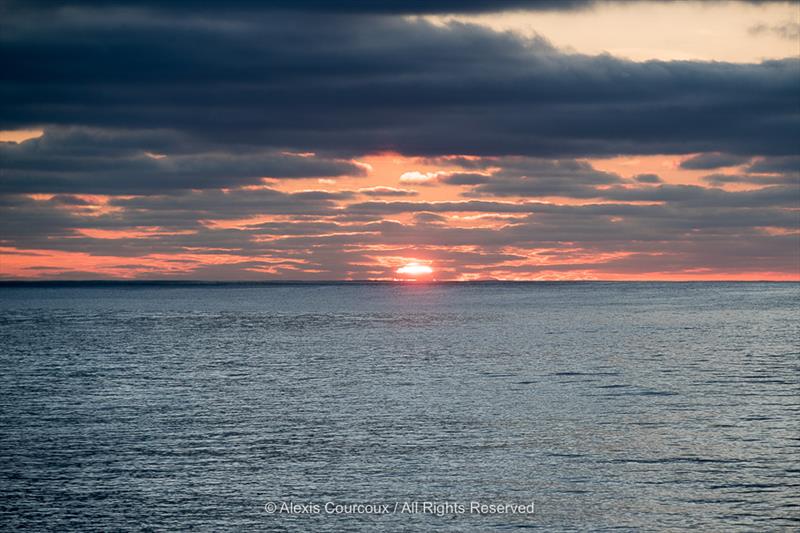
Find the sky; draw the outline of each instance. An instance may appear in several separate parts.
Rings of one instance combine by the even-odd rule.
[[[0,279],[371,280],[800,280],[800,2],[521,0],[252,1],[0,0]]]

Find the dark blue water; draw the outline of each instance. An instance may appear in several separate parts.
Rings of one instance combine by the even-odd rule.
[[[0,287],[0,527],[42,530],[110,530],[485,531],[527,527],[545,530],[792,530],[800,526],[800,327],[800,284],[650,284],[571,283],[423,285],[362,284],[276,285]],[[325,503],[370,504],[419,503],[418,512],[328,514]],[[535,503],[535,512],[472,513],[469,504]],[[319,512],[267,513],[266,503],[291,502],[320,506]],[[467,505],[466,511],[421,512],[424,501]]]

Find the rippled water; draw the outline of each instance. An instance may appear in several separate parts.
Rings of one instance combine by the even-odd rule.
[[[153,529],[350,531],[355,530],[481,531],[530,527],[544,530],[605,529],[791,530],[800,526],[800,356],[798,319],[800,284],[656,284],[557,283],[429,285],[370,284],[0,287],[0,527],[59,531]],[[393,513],[381,515],[265,512],[265,503],[287,501],[306,504],[425,502],[535,503],[535,514]]]

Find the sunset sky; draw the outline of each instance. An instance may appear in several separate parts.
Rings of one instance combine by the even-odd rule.
[[[301,0],[205,2],[0,0],[0,142],[0,279],[116,279],[283,280],[406,279],[409,272],[441,280],[513,279],[696,280],[800,280],[800,2],[634,2],[474,0],[344,1]]]

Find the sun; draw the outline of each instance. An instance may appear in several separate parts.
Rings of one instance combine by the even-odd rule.
[[[419,276],[426,276],[432,274],[433,270],[430,266],[414,262],[405,265],[397,269],[396,273],[401,275],[414,277]]]

